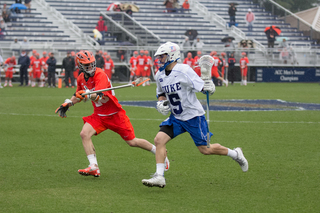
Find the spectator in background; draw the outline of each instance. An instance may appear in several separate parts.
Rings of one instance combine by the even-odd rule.
[[[6,87],[9,82],[9,87],[12,87],[12,80],[14,71],[14,67],[16,64],[16,60],[15,56],[14,56],[7,58],[5,62],[5,82],[4,87]]]
[[[227,62],[228,70],[228,75],[229,81],[231,82],[232,86],[235,80],[235,68],[236,58],[235,60],[234,55],[235,54],[231,53],[229,58],[228,59],[228,64]]]
[[[30,50],[30,48],[28,40],[26,36],[24,37],[22,42],[20,42],[20,48],[26,50],[27,52],[27,54]]]
[[[270,27],[270,30],[267,31],[266,34],[268,42],[268,48],[274,48],[274,43],[276,39],[276,32],[272,29],[274,28]]]
[[[230,37],[226,43],[225,41],[225,48],[227,56],[228,58],[232,52],[233,54],[235,50],[235,46],[234,43],[233,43],[231,38]]]
[[[108,30],[107,26],[104,20],[103,21],[103,16],[100,16],[99,18],[99,22],[98,20],[97,25],[95,29],[96,29],[101,33],[102,37],[102,46],[104,43],[105,34]]]
[[[185,39],[182,43],[181,45],[181,49],[184,54],[184,58],[188,57],[187,56],[188,51],[191,49],[191,44],[188,37],[185,37]]]
[[[248,43],[246,42],[240,42],[240,51],[245,52],[248,57],[249,50],[248,52],[249,48]]]
[[[69,86],[69,80],[70,78],[72,88],[74,88],[74,79],[73,72],[75,69],[75,60],[72,56],[71,58],[71,52],[69,51],[68,50],[67,55],[63,60],[62,65],[62,70],[65,74],[65,87],[68,88]]]
[[[25,49],[22,49],[21,54],[18,60],[18,64],[20,65],[20,86],[23,86],[23,82],[25,79],[25,86],[28,86],[28,80],[29,82],[28,73],[28,69],[30,65],[30,59]]]
[[[125,12],[130,16],[132,17],[133,11],[132,12],[132,7],[129,5],[126,10]]]
[[[228,13],[230,18],[230,22],[229,26],[235,25],[236,21],[236,13],[237,9],[234,4],[235,3],[230,3],[230,8],[229,6]]]
[[[102,35],[97,29],[93,29],[93,32],[95,41],[96,41],[101,45],[105,44],[104,43]],[[94,44],[95,46],[95,43]]]
[[[0,21],[0,28],[3,33],[7,30],[7,25],[3,19]]]
[[[122,62],[126,60],[126,51],[120,48],[117,52],[117,56],[120,62]]]
[[[55,78],[56,64],[57,62],[54,56],[54,53],[50,53],[49,55],[49,59],[46,62],[46,63],[48,66],[48,88],[52,87],[51,86],[51,84],[54,89],[56,86],[56,76]]]
[[[204,43],[199,39],[201,38],[197,38],[195,42],[193,44],[193,48],[195,48],[197,50],[202,50],[202,49],[204,45]]]
[[[1,12],[2,17],[5,22],[10,22],[10,10],[8,9],[6,4],[4,4],[2,9]]]
[[[15,37],[14,36],[14,40],[10,45],[10,49],[13,51],[18,51],[20,54],[20,43],[19,43],[17,38]]]
[[[172,0],[165,0],[163,4],[166,8],[165,12],[169,13],[174,12],[175,12],[173,5],[174,1]]]
[[[253,28],[253,23],[255,19],[255,15],[252,13],[251,9],[248,9],[248,13],[246,15],[246,20],[248,27],[249,34],[254,30],[252,30]]]
[[[187,11],[190,9],[190,5],[188,1],[189,0],[185,0],[183,4],[182,3],[182,8]]]
[[[98,67],[102,69],[103,69],[104,65],[104,60],[102,56],[100,55],[99,50],[96,50],[95,58],[96,60],[96,67]]]
[[[31,0],[25,0],[25,5],[28,9],[27,10],[30,14],[31,12]]]

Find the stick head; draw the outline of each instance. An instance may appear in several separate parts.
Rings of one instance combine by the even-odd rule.
[[[199,60],[199,65],[201,69],[201,78],[206,79],[211,79],[211,69],[214,63],[214,58],[209,55],[206,55],[202,56]]]
[[[137,78],[133,83],[132,81],[132,86],[136,86],[137,87],[150,80],[150,78],[146,78],[140,77],[141,78]]]

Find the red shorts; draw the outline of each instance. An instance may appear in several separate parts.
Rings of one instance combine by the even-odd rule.
[[[118,112],[118,113],[108,116],[100,116],[96,114],[95,113],[89,116],[83,118],[84,123],[89,123],[95,130],[97,135],[106,130],[109,129],[117,133],[126,141],[133,140],[135,137],[134,130],[132,125],[125,111],[123,109]]]
[[[33,72],[33,78],[37,79],[41,77],[41,71],[37,71]]]
[[[211,72],[211,76],[216,78],[220,77],[219,72],[218,74],[218,69],[212,69]]]
[[[5,74],[5,78],[11,78],[9,79],[13,78],[13,72],[11,71],[6,71]]]
[[[145,71],[144,72],[144,67],[145,66],[141,67],[138,66],[135,74],[137,75],[135,76],[142,76]]]
[[[241,68],[241,72],[242,76],[247,76],[247,67],[242,69]]]

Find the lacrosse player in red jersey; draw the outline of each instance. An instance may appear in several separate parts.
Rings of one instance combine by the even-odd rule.
[[[188,52],[187,57],[184,59],[183,64],[187,64],[188,65],[193,69],[194,69],[194,64],[195,66],[194,61],[194,59],[192,57],[192,53],[190,52]]]
[[[197,51],[197,56],[194,57],[194,66],[195,64],[194,71],[198,74],[196,75],[201,76],[201,72],[199,64],[199,59],[200,59],[202,54],[201,51]]]
[[[132,82],[133,81],[135,76],[136,76],[137,66],[137,61],[138,51],[134,51],[133,56],[131,57],[129,62],[130,66],[130,82]]]
[[[246,87],[247,83],[247,65],[249,62],[248,57],[247,59],[246,54],[247,53],[243,52],[241,53],[242,57],[239,61],[240,65],[241,74],[242,78],[241,85],[245,85]]]
[[[116,73],[115,72],[114,67],[114,63],[110,56],[111,55],[106,55],[104,67],[104,70],[110,80],[112,79],[112,74]]]
[[[223,64],[222,63],[219,58],[219,57],[215,56],[217,55],[217,52],[216,51],[212,51],[210,54],[214,59],[214,63],[212,67],[211,74],[211,76],[217,79],[222,81],[226,86],[227,88],[228,84],[228,81],[223,79],[219,74],[218,69],[219,66]]]
[[[212,144],[208,143],[208,137],[210,138],[208,130],[208,124],[204,115],[205,112],[200,102],[197,98],[196,93],[201,91],[209,95],[215,93],[215,87],[210,76],[211,66],[205,70],[201,67],[202,74],[201,78],[187,65],[178,62],[180,58],[180,48],[176,43],[168,42],[159,47],[154,56],[159,59],[160,68],[155,77],[157,87],[156,91],[158,99],[157,106],[157,111],[166,116],[171,111],[171,115],[160,124],[160,129],[155,137],[154,141],[157,148],[156,153],[156,171],[151,179],[143,179],[142,183],[147,186],[152,187],[154,186],[162,188],[166,185],[166,180],[164,177],[164,170],[165,166],[164,162],[166,151],[166,144],[171,140],[183,133],[188,132],[192,138],[193,142],[201,153],[205,155],[223,155],[228,156],[237,161],[245,173],[248,169],[248,163],[244,156],[242,151],[239,147],[233,150],[227,148],[217,143]]]
[[[93,135],[97,135],[108,129],[117,133],[125,140],[127,144],[133,147],[138,147],[150,151],[155,154],[156,147],[146,140],[144,139],[136,138],[132,125],[125,111],[118,102],[113,90],[99,93],[95,93],[88,95],[81,95],[87,92],[99,90],[112,87],[111,83],[104,71],[101,69],[96,67],[96,61],[92,52],[86,51],[81,51],[76,54],[76,61],[81,72],[82,72],[77,79],[77,87],[76,92],[70,99],[66,99],[64,103],[55,111],[62,118],[66,117],[66,111],[73,105],[82,101],[91,100],[94,110],[93,114],[83,118],[84,124],[80,134],[85,152],[89,161],[89,167],[84,169],[79,169],[78,173],[85,176],[91,175],[97,177],[101,176],[97,161],[95,149],[91,139]],[[164,162],[166,166],[169,170],[169,162],[166,156]]]
[[[7,58],[4,64],[5,66],[4,71],[5,69],[5,82],[4,87],[6,87],[9,82],[9,86],[12,87],[12,80],[14,71],[14,67],[16,64],[16,60],[15,56],[13,56],[8,58]]]
[[[40,78],[41,76],[42,62],[40,58],[40,57],[39,53],[36,53],[34,58],[31,62],[32,72],[33,76],[32,74],[33,81],[31,82],[31,86],[34,87],[35,87],[36,83],[38,83],[39,88],[41,85]]]
[[[147,58],[144,54],[144,50],[140,50],[140,55],[137,56],[137,64],[136,77],[142,77],[144,72],[146,71],[147,67]]]
[[[151,74],[151,68],[153,65],[152,59],[150,55],[149,56],[149,51],[147,50],[146,49],[144,53],[147,59],[146,72],[144,74],[146,75],[142,77],[144,77],[149,78]],[[150,84],[148,80],[146,83],[146,85],[148,85],[149,87]]]

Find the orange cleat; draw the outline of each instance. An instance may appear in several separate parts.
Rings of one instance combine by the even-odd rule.
[[[79,169],[78,172],[80,175],[88,176],[91,175],[97,177],[101,176],[100,175],[100,171],[98,166],[89,166],[88,168],[84,169]]]

